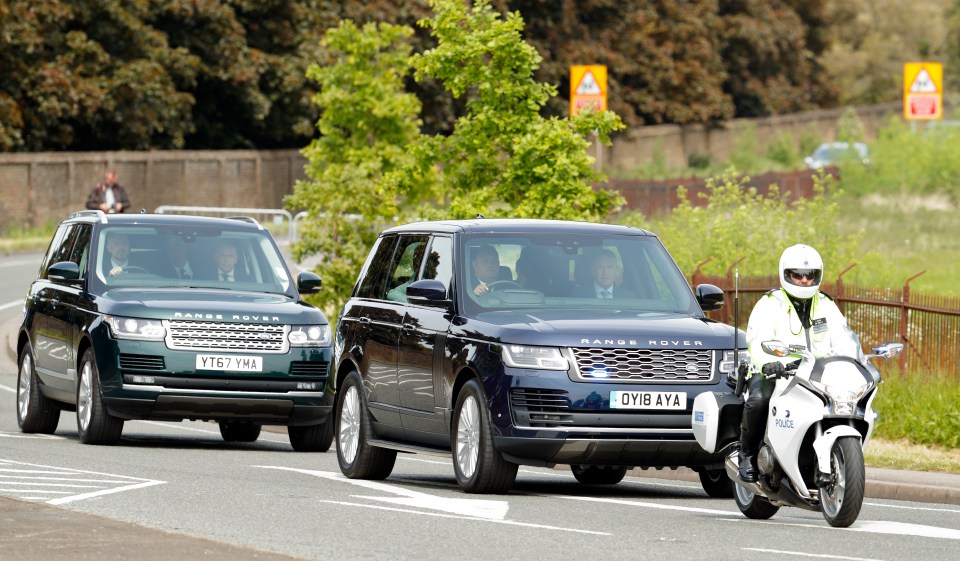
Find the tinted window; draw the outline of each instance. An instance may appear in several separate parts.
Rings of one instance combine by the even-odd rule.
[[[486,309],[607,307],[620,311],[680,313],[697,313],[698,309],[689,286],[672,259],[655,236],[608,236],[581,234],[572,236],[556,233],[545,235],[472,235],[463,237],[463,259],[459,272],[460,298],[468,314]],[[488,291],[476,290],[481,282],[489,287]]]
[[[90,251],[90,241],[92,233],[92,227],[85,224],[80,224],[70,233],[74,239],[68,260],[79,265],[81,279],[86,278],[86,266]],[[73,234],[76,234],[74,238]]]
[[[192,286],[287,294],[292,296],[293,289],[282,258],[269,236],[260,230],[236,229],[217,227],[184,229],[172,226],[118,225],[103,228],[95,241],[95,262],[92,270],[97,281],[108,286],[129,286],[162,287]]]
[[[396,240],[396,236],[385,236],[378,239],[368,258],[361,275],[361,281],[356,293],[356,297],[367,298],[376,298],[383,292],[383,288],[388,272]]]
[[[428,235],[405,235],[400,236],[388,270],[386,292],[375,297],[406,302],[405,288],[412,282],[417,279],[424,261],[424,255],[429,239]]]
[[[449,295],[449,290],[451,286],[453,277],[453,247],[451,238],[447,237],[436,237],[432,240],[426,263],[423,268],[422,279],[435,279],[441,281],[447,289]]]
[[[72,234],[77,226],[75,223],[70,225],[61,225],[55,234],[42,266],[41,273],[41,277],[46,278],[46,271],[49,266],[55,263],[68,260],[73,240]]]

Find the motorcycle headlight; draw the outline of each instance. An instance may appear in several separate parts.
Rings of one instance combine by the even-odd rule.
[[[299,326],[293,326],[288,336],[288,340],[293,347],[318,347],[329,346],[331,341],[330,336],[330,329],[328,325],[301,325]]]
[[[531,369],[556,370],[561,370],[565,371],[569,368],[567,359],[562,355],[559,348],[516,345],[503,345],[501,354],[505,364],[511,367]]]
[[[146,340],[149,341],[163,341],[166,335],[166,331],[160,320],[135,318],[112,316],[106,316],[105,320],[110,328],[112,336],[118,339]]]
[[[857,402],[873,387],[874,383],[866,383],[857,387],[829,385],[819,384],[819,385],[830,401],[829,407],[834,415],[849,415],[855,412]]]

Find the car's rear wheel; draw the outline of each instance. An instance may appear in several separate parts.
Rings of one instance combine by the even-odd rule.
[[[702,486],[705,492],[712,498],[730,498],[734,496],[734,484],[723,469],[707,469],[705,468],[700,470],[698,474]]]
[[[478,381],[474,379],[469,381],[462,389],[456,403],[451,434],[453,461],[457,482],[464,491],[471,493],[506,493],[513,486],[519,465],[507,461],[493,446],[489,411],[485,404],[484,394]]]
[[[362,391],[362,382],[358,373],[352,371],[346,377],[338,392],[335,414],[336,422],[336,438],[338,462],[342,473],[352,479],[384,479],[390,475],[396,460],[396,451],[369,445],[373,435],[370,417]]]
[[[607,466],[571,465],[571,470],[575,478],[581,483],[595,485],[613,485],[617,484],[623,480],[627,472],[627,467]]]
[[[326,452],[332,444],[334,436],[334,420],[331,415],[324,423],[316,425],[304,426],[292,426],[288,427],[288,434],[291,445],[297,452]]]
[[[225,442],[254,442],[258,439],[262,429],[260,425],[245,422],[221,421],[219,425],[221,436]]]
[[[77,424],[80,441],[86,444],[95,444],[108,445],[117,443],[121,437],[124,421],[109,414],[104,405],[97,367],[93,355],[92,349],[87,348],[82,357],[77,388]]]
[[[35,371],[31,345],[27,343],[20,352],[17,392],[17,416],[18,424],[22,432],[31,433],[54,434],[59,423],[60,411],[53,403],[41,393],[37,376]]]

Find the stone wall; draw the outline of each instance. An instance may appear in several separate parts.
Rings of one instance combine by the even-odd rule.
[[[161,205],[281,209],[283,197],[292,192],[295,181],[305,178],[304,167],[306,160],[297,150],[256,151],[77,152],[16,154],[0,154],[0,233],[10,224],[34,226],[58,222],[74,211],[84,208],[86,196],[108,167],[117,169],[120,183],[126,187],[133,207],[151,212]],[[738,134],[751,134],[761,153],[780,135],[789,134],[799,141],[804,135],[813,135],[825,141],[835,139],[836,125],[844,110],[807,112],[761,119],[734,120],[714,127],[665,125],[636,128],[618,136],[611,147],[601,147],[595,155],[606,170],[627,170],[651,163],[661,157],[669,168],[685,167],[691,155],[707,156],[713,161],[726,161],[733,153]],[[886,116],[901,111],[901,104],[893,103],[862,108],[858,110],[868,140],[872,139]],[[643,198],[634,184],[629,199]]]

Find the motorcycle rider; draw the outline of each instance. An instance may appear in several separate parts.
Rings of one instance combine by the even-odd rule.
[[[809,350],[818,358],[838,355],[863,358],[858,337],[850,330],[844,317],[830,297],[819,290],[823,275],[823,263],[818,251],[806,245],[799,244],[786,248],[780,258],[778,270],[781,288],[772,290],[761,297],[751,312],[747,328],[747,344],[751,359],[741,429],[739,457],[739,477],[746,482],[756,482],[758,475],[756,456],[765,432],[769,403],[777,378],[784,374],[784,366],[794,359],[785,357],[778,359],[764,352],[760,345],[765,341],[778,340],[793,348],[800,347]]]

